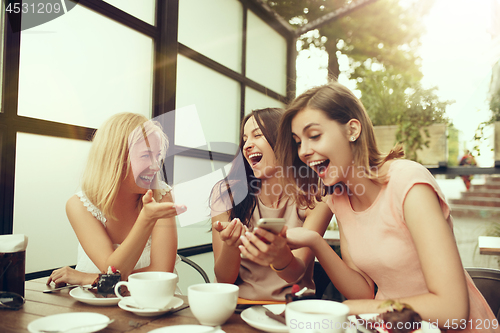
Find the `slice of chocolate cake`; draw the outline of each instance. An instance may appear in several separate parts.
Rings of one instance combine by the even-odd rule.
[[[292,287],[291,293],[285,295],[286,303],[288,303],[294,301],[308,299],[318,299],[318,297],[316,297],[314,292],[308,292],[307,289],[305,287],[306,290],[304,291],[301,290],[299,285],[295,284]]]
[[[387,333],[403,333],[422,332],[422,319],[420,315],[412,309],[410,305],[389,300],[381,304],[380,308],[385,308],[390,306],[390,310],[377,316],[374,319],[366,320],[363,326],[372,332]],[[357,320],[363,322],[363,320],[358,316],[356,316]]]
[[[99,277],[97,281],[97,292],[104,295],[109,294],[114,294],[114,288],[117,283],[121,280],[121,273],[113,266],[109,266],[107,273],[99,274]]]

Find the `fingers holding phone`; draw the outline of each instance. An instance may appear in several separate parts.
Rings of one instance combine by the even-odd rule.
[[[258,221],[257,226],[252,233],[247,232],[244,237],[241,237],[242,244],[239,248],[243,256],[263,266],[268,265],[273,262],[286,245],[286,234],[285,219],[262,219]]]
[[[286,229],[284,229],[286,222],[284,218],[261,218],[257,223],[256,228],[254,232],[262,241],[269,244],[273,242],[275,238],[275,235],[281,235],[282,237],[286,237]]]
[[[286,223],[285,219],[283,218],[262,218],[258,220],[257,224],[257,228],[261,228],[270,232],[277,235],[281,232]]]

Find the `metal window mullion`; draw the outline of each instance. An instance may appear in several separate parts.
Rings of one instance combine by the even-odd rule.
[[[247,42],[247,31],[248,13],[248,9],[245,3],[242,2],[243,9],[242,36],[242,54],[241,73],[243,77],[246,77],[246,64]],[[246,84],[243,82],[240,83],[241,91],[240,96],[241,100],[240,107],[240,121],[237,123],[241,123],[241,121],[245,117],[246,96]]]
[[[157,38],[159,34],[157,27],[153,26],[148,23],[143,21],[128,13],[109,4],[104,1],[100,0],[79,0],[78,4],[82,5],[98,13],[123,25],[139,32],[153,38]],[[158,3],[162,1],[163,0],[158,0]],[[157,11],[159,6],[157,4]],[[77,2],[72,0],[71,0],[73,2]]]
[[[4,12],[4,46],[2,94],[2,130],[0,164],[0,204],[2,208],[0,211],[0,234],[11,234],[13,230],[14,196],[15,165],[16,143],[16,129],[12,123],[17,118],[19,74],[20,45],[21,33],[19,32],[21,27],[21,13],[17,14]]]
[[[286,80],[286,84],[287,100],[285,104],[287,104],[295,98],[296,94],[296,66],[297,54],[297,50],[296,43],[298,38],[291,36],[287,38],[287,63]]]
[[[196,51],[188,47],[181,43],[179,43],[179,53],[194,61],[198,62],[204,66],[213,70],[233,80],[243,83],[247,86],[252,88],[270,97],[280,101],[285,101],[286,97],[268,88],[261,84],[256,82],[229,68],[219,63]]]
[[[155,38],[155,49],[154,70],[153,89],[154,93],[153,102],[153,118],[174,110],[176,106],[176,85],[177,67],[178,45],[179,0],[158,0],[157,4],[156,23],[159,33],[157,38]],[[174,155],[166,159],[164,165],[164,171],[166,179],[170,184],[174,184]],[[175,113],[171,122],[167,123],[164,129],[169,135],[170,145],[175,148]]]

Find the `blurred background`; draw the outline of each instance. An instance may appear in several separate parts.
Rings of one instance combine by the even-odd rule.
[[[383,0],[364,2],[361,7],[342,17],[337,18],[301,35],[297,44],[297,93],[336,77],[362,100],[376,128],[377,142],[386,152],[398,141],[405,145],[407,157],[426,165],[435,176],[450,204],[455,222],[455,232],[464,266],[499,268],[498,256],[479,255],[478,235],[499,235],[500,183],[495,166],[498,159],[500,133],[497,128],[500,117],[500,2],[496,0],[471,1],[467,0]],[[357,2],[351,1],[268,1],[267,3],[299,29],[331,12]],[[470,169],[469,174],[460,176],[457,166]]]

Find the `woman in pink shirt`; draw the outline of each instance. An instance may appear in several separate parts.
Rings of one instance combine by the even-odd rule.
[[[314,257],[308,248],[290,249],[284,237],[287,229],[298,227],[309,230],[322,236],[333,214],[324,203],[317,203],[314,209],[297,206],[286,189],[281,186],[282,171],[276,164],[274,149],[277,135],[277,129],[283,110],[276,108],[266,108],[252,111],[241,122],[239,150],[226,178],[215,185],[211,196],[212,232],[215,277],[218,282],[238,284],[241,302],[250,303],[246,300],[260,301],[284,302],[286,293],[290,293],[294,283],[314,290],[313,273]],[[257,227],[260,218],[284,218],[287,224],[278,235]]]
[[[288,243],[293,247],[310,247],[336,287],[348,299],[346,303],[354,314],[384,312],[389,309],[380,307],[384,300],[391,299],[409,304],[425,320],[437,324],[444,329],[460,328],[467,332],[494,332],[498,327],[498,321],[462,266],[452,229],[450,209],[436,181],[426,168],[412,161],[400,159],[405,154],[399,145],[385,156],[377,148],[372,124],[363,106],[350,90],[336,82],[313,88],[296,98],[289,106],[281,121],[276,151],[279,164],[299,168],[307,165],[315,172],[290,174],[287,181],[299,187],[298,203],[303,204],[323,198],[336,216],[339,225],[342,260],[323,239],[315,233],[299,228],[287,230]],[[309,188],[319,182],[319,190],[312,194]],[[375,285],[379,288],[375,296]]]

